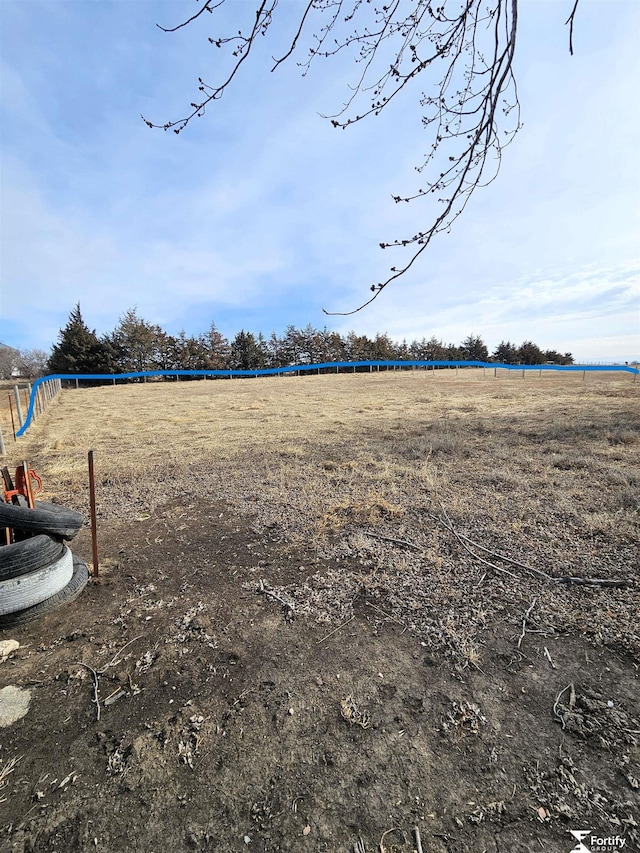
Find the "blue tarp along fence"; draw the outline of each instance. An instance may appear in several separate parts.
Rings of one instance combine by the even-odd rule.
[[[251,376],[253,377],[336,369],[336,373],[340,368],[379,367],[476,367],[522,371],[538,371],[545,370],[568,372],[576,371],[603,372],[620,371],[638,375],[640,370],[626,365],[514,365],[490,362],[463,360],[384,360],[380,361],[329,362],[314,364],[292,365],[274,368],[260,368],[244,370],[223,369],[142,371],[116,374],[56,374],[38,378],[32,385],[26,421],[16,434],[16,438],[23,435],[30,425],[33,417],[37,390],[39,385],[52,380],[68,381],[81,380],[100,381],[105,383],[139,378],[180,376],[201,377],[211,376],[218,377]]]

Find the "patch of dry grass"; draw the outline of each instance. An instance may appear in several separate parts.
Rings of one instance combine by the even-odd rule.
[[[359,569],[316,576],[287,591],[299,611],[330,623],[348,617],[359,600],[370,603],[431,643],[443,643],[469,665],[481,665],[480,634],[497,618],[517,621],[535,589],[539,612],[554,631],[570,626],[632,646],[638,642],[630,591],[550,586],[525,574],[515,580],[494,573],[467,554],[433,519],[443,503],[457,528],[484,546],[554,575],[636,578],[635,548],[640,537],[640,424],[637,383],[630,375],[528,374],[524,377],[481,371],[430,371],[143,384],[66,391],[11,452],[12,464],[26,457],[42,475],[49,493],[87,512],[86,453],[95,450],[100,518],[129,518],[152,510],[174,493],[228,501],[260,528],[277,528],[283,540],[311,544],[323,555],[356,562]],[[599,602],[594,622],[593,598]]]
[[[8,785],[8,778],[10,774],[14,772],[16,766],[23,756],[8,759],[0,766],[0,804],[7,801],[7,797],[1,793]]]

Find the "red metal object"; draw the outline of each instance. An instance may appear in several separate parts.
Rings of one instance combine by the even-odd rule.
[[[14,497],[22,496],[26,499],[29,507],[34,509],[34,496],[42,491],[42,480],[34,470],[29,468],[27,463],[25,462],[16,468],[15,479],[15,486],[9,475],[3,477],[3,497],[5,502],[9,503],[13,502]],[[38,487],[34,489],[32,483],[34,479]]]
[[[13,490],[13,482],[7,466],[3,466],[1,470],[4,491]],[[4,534],[5,544],[11,544],[13,541],[13,532],[11,528],[7,527],[4,530]]]
[[[8,396],[9,400],[9,404],[11,416],[12,430],[13,432],[14,442],[17,442],[14,417],[13,410],[13,406],[10,392]]]
[[[19,466],[16,471],[16,482],[22,485],[23,493],[26,496],[28,505],[30,509],[34,509],[35,507],[34,493],[31,480],[32,474],[36,473],[29,469],[27,462],[23,461],[22,466]],[[42,488],[42,482],[38,477],[40,491]]]

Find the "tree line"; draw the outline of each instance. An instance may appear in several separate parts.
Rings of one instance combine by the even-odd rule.
[[[100,337],[88,327],[77,304],[70,314],[67,324],[61,329],[46,366],[49,373],[117,373],[162,370],[256,369],[340,361],[423,360],[466,360],[489,361],[512,364],[573,364],[572,354],[543,349],[528,340],[518,346],[508,341],[502,341],[491,354],[481,336],[470,335],[458,345],[445,343],[434,336],[429,339],[395,342],[385,333],[378,333],[373,338],[353,332],[343,335],[327,329],[316,329],[310,324],[300,330],[291,324],[281,336],[272,331],[269,337],[242,330],[231,339],[226,338],[212,322],[207,331],[197,336],[188,336],[183,332],[175,336],[139,316],[135,307],[123,314],[114,330]]]

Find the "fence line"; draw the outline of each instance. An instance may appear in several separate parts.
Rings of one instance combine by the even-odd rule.
[[[35,383],[33,387],[30,383],[23,385],[4,386],[3,391],[9,394],[9,405],[11,417],[12,434],[17,437],[23,433],[29,425],[31,421],[36,419],[61,390],[62,384],[60,379],[56,377],[43,377]],[[6,456],[6,447],[1,425],[0,428],[0,457]],[[23,412],[27,411],[26,420]]]
[[[62,388],[62,383],[60,378],[54,376],[38,378],[33,384],[29,383],[26,388],[27,415],[26,420],[23,416],[19,386],[15,385],[13,389],[19,428],[15,435],[20,437],[29,425],[32,419],[35,421],[55,398]]]
[[[49,404],[53,401],[62,388],[62,383],[60,379],[55,377],[44,377],[38,380],[34,383],[33,387],[29,384],[28,388],[29,394],[29,408],[27,416],[27,422],[24,427],[24,430],[29,425],[30,415],[35,419],[44,413]],[[17,434],[22,435],[22,429]]]
[[[326,362],[314,364],[290,365],[276,368],[176,370],[139,371],[117,374],[58,374],[37,379],[30,390],[29,405],[26,419],[16,433],[17,438],[24,434],[36,416],[43,412],[47,402],[51,401],[61,389],[63,381],[73,381],[78,389],[80,380],[117,384],[116,380],[145,379],[152,377],[173,377],[177,379],[181,376],[230,378],[244,376],[251,377],[307,373],[331,370],[350,369],[355,373],[357,369],[369,367],[371,373],[374,367],[412,368],[419,367],[430,368],[455,368],[457,373],[459,367],[491,368],[496,376],[498,369],[525,373],[531,371],[584,372],[609,372],[619,371],[633,374],[635,378],[640,372],[637,368],[624,365],[513,365],[501,363],[465,360],[387,360],[375,361],[367,360],[351,362]]]

